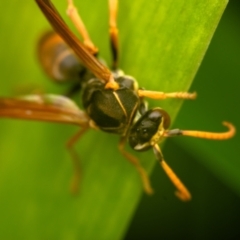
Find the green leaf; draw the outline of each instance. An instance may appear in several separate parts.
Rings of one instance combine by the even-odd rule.
[[[239,172],[240,166],[238,145],[239,147],[240,137],[238,131],[239,127],[240,117],[236,101],[239,97],[239,56],[240,52],[239,43],[240,34],[238,30],[239,20],[239,16],[237,10],[237,4],[231,3],[232,7],[225,13],[221,23],[215,34],[205,58],[192,87],[193,90],[196,89],[199,97],[195,103],[193,108],[189,105],[185,105],[178,117],[178,122],[181,127],[209,129],[213,131],[224,131],[225,129],[220,122],[225,121],[229,121],[233,123],[237,130],[237,134],[231,139],[227,141],[206,141],[186,139],[182,141],[177,141],[179,145],[184,146],[187,151],[194,153],[195,158],[217,177],[222,183],[230,188],[234,192],[240,196],[240,176]]]
[[[71,161],[64,147],[64,143],[77,129],[73,127],[54,124],[7,120],[1,120],[0,159],[0,209],[1,213],[0,228],[0,239],[119,239],[123,237],[142,193],[142,188],[138,174],[132,166],[119,154],[117,149],[118,137],[98,132],[90,131],[79,142],[76,147],[81,157],[81,166],[83,170],[81,193],[76,197],[72,197],[68,191],[68,187],[72,172]],[[119,21],[121,52],[121,67],[127,74],[132,75],[139,81],[139,85],[151,90],[168,91],[187,91],[198,68],[227,2],[226,0],[206,2],[196,0],[188,1],[130,1],[124,0],[119,3]],[[47,77],[42,73],[35,56],[35,48],[36,42],[42,31],[49,26],[34,1],[26,1],[14,0],[8,3],[1,1],[0,6],[3,11],[1,15],[1,38],[0,57],[2,65],[1,76],[1,95],[6,96],[14,93],[13,89],[32,84],[39,87],[43,92],[54,93],[64,93],[64,89],[47,81]],[[110,64],[110,53],[108,49],[108,10],[107,1],[96,0],[94,1],[80,1],[77,5],[93,40],[99,48],[101,54]],[[179,110],[182,102],[178,100],[168,100],[160,103],[151,101],[152,106],[160,105],[169,112],[173,120]],[[150,171],[154,164],[154,157],[151,153],[135,154],[140,160],[143,166]],[[64,0],[57,7],[64,17],[66,5]]]

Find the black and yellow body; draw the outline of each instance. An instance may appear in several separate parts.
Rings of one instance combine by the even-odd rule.
[[[88,81],[86,85],[83,89],[82,95],[82,99],[83,105],[87,113],[94,122],[98,128],[105,132],[114,133],[122,135],[126,135],[129,128],[131,126],[137,111],[139,107],[140,101],[136,91],[136,84],[135,80],[131,77],[127,76],[120,76],[114,80],[119,84],[119,89],[115,90],[105,88],[105,84],[101,80],[94,78]]]
[[[47,31],[40,39],[38,45],[38,57],[42,67],[52,80],[63,83],[68,82],[74,83],[73,87],[81,89],[82,101],[83,106],[95,127],[96,127],[103,131],[118,134],[125,136],[133,122],[135,116],[140,105],[140,100],[137,93],[138,87],[136,80],[132,77],[123,75],[121,70],[113,71],[113,75],[119,86],[118,90],[108,89],[105,88],[105,82],[99,79],[95,78],[93,74],[85,67],[59,35],[52,31]]]

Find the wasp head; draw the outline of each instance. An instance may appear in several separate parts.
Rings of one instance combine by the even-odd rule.
[[[169,127],[170,123],[170,118],[167,112],[160,108],[155,108],[145,112],[136,122],[132,127],[129,134],[128,140],[130,145],[134,150],[139,151],[143,151],[147,150],[153,146],[161,140],[166,129]]]

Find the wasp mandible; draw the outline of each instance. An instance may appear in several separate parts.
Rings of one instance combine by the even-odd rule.
[[[78,158],[73,146],[85,132],[91,128],[120,135],[120,139],[118,147],[120,152],[129,162],[133,164],[140,175],[145,193],[152,194],[153,190],[146,172],[136,157],[129,153],[124,148],[126,141],[135,151],[144,151],[152,149],[156,158],[177,189],[176,194],[179,199],[186,201],[191,199],[191,194],[165,161],[159,145],[164,138],[183,135],[200,138],[219,140],[230,139],[235,133],[235,127],[229,122],[222,123],[229,129],[225,132],[219,133],[173,129],[168,131],[171,121],[169,114],[160,107],[148,109],[145,97],[160,100],[168,98],[189,99],[195,99],[197,93],[177,92],[167,93],[155,91],[144,90],[138,86],[138,82],[131,76],[125,75],[118,65],[119,55],[119,47],[117,22],[118,0],[109,0],[109,33],[113,60],[110,71],[98,56],[98,50],[92,41],[72,0],[68,0],[68,8],[67,13],[82,37],[82,42],[71,32],[53,5],[50,0],[35,0],[54,30],[44,34],[38,43],[38,54],[41,65],[49,77],[58,82],[72,81],[72,86],[67,95],[63,96],[48,94],[36,94],[28,95],[17,98],[0,98],[0,117],[14,118],[73,124],[79,126],[80,130],[67,142],[67,147],[75,164],[75,171],[72,182],[72,191],[77,191],[80,175],[77,162]],[[81,99],[84,110],[80,109],[69,97],[73,94],[81,92]]]

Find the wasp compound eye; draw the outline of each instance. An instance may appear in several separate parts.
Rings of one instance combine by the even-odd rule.
[[[166,112],[159,108],[155,108],[155,109],[148,110],[145,114],[141,116],[138,120],[133,126],[130,131],[129,138],[129,143],[131,147],[135,150],[139,151],[143,151],[148,150],[151,146],[151,140],[153,137],[157,132],[162,122],[165,122],[165,116],[167,121],[166,127],[167,126],[168,127],[170,122],[170,118]],[[164,126],[163,127],[165,128],[165,124],[163,124]]]

